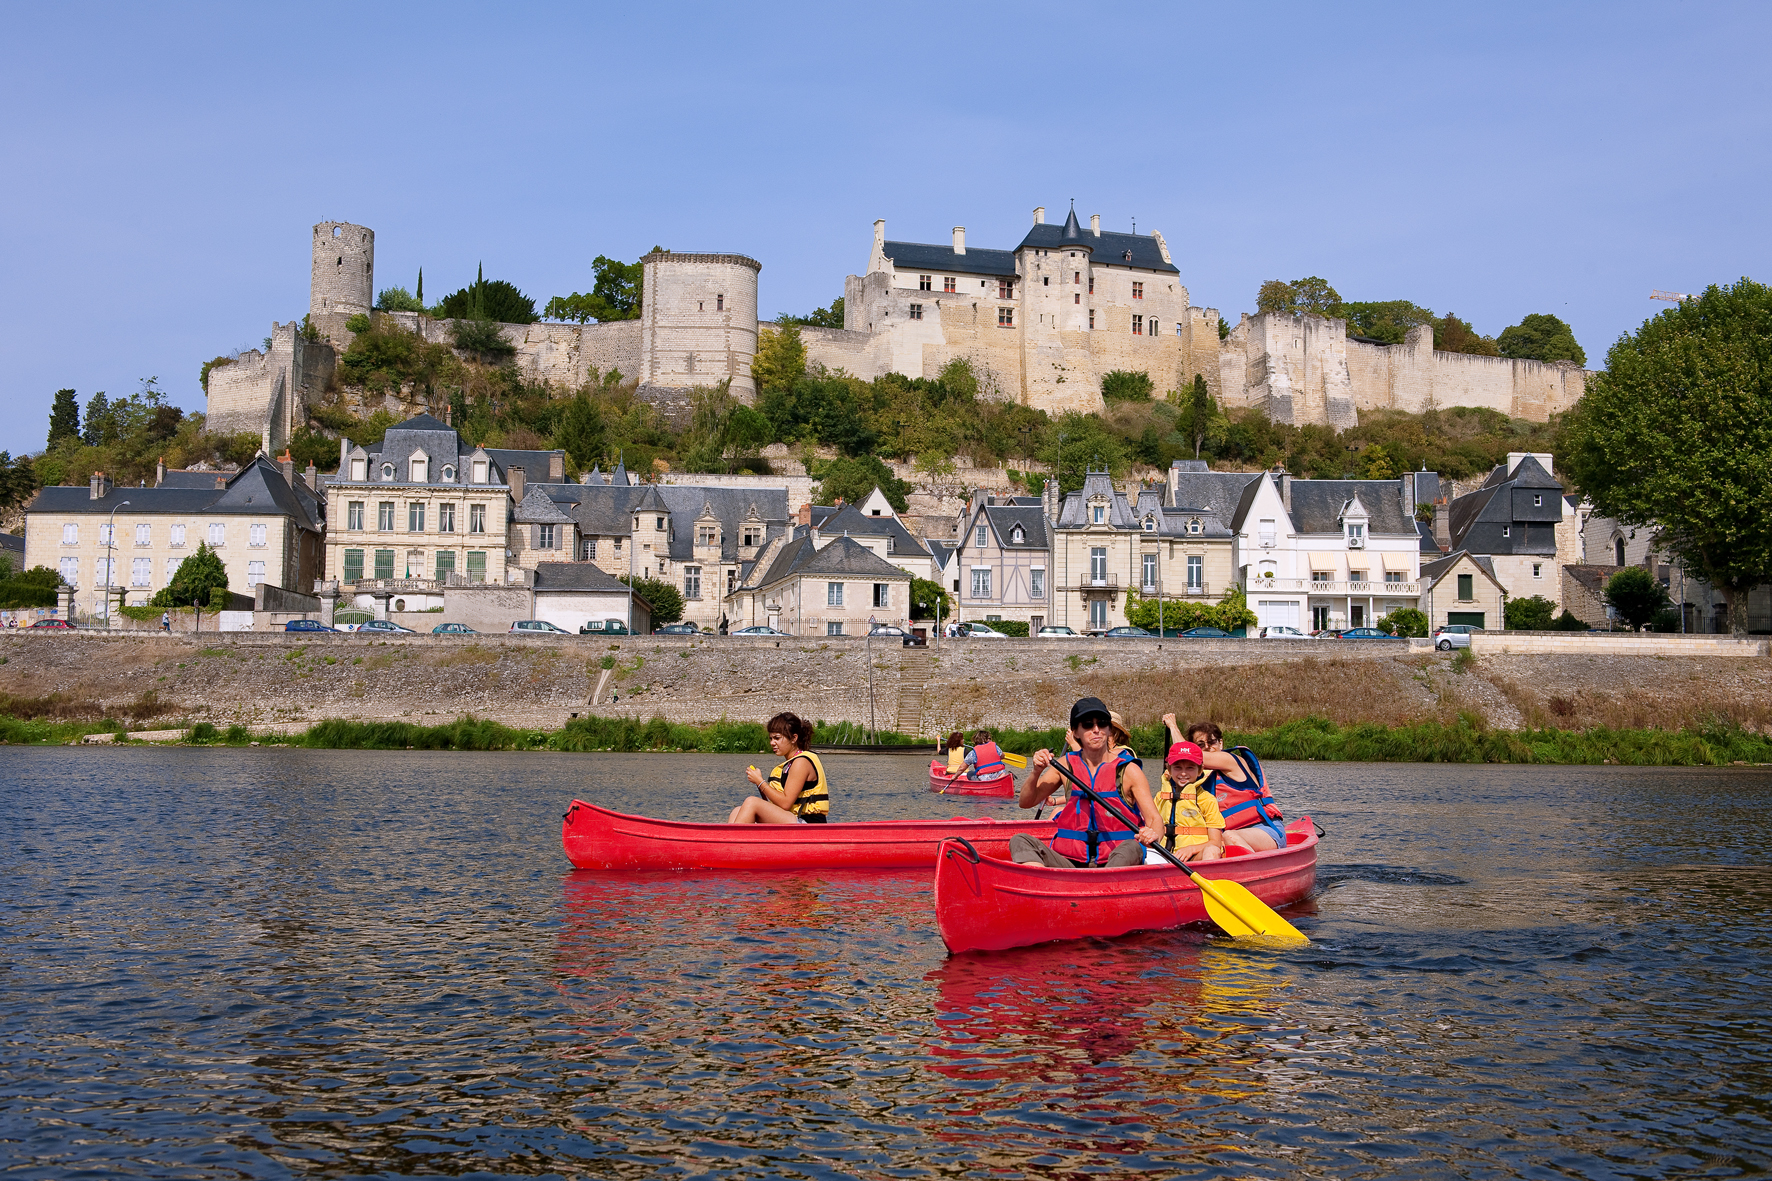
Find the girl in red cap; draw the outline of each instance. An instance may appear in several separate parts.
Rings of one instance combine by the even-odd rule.
[[[1204,754],[1198,745],[1186,740],[1175,742],[1168,751],[1165,770],[1153,798],[1162,826],[1162,846],[1183,861],[1208,861],[1224,856],[1225,823],[1209,785],[1210,773],[1203,769]],[[1146,856],[1147,863],[1162,860],[1154,851]]]

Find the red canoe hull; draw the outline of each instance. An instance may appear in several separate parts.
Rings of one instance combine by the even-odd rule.
[[[1009,797],[1014,795],[1016,790],[1014,772],[1006,768],[1001,774],[982,778],[968,778],[964,776],[950,776],[945,769],[945,763],[932,759],[930,770],[930,785],[932,790],[948,794],[958,794]]]
[[[1053,821],[998,821],[983,819],[885,821],[799,825],[735,825],[666,821],[620,813],[575,800],[562,821],[562,844],[567,857],[576,868],[618,870],[676,870],[699,869],[780,870],[824,868],[927,868],[945,838],[963,836],[982,852],[1006,858],[1010,837],[1022,831],[1048,841],[1056,828]]]
[[[1058,940],[1114,936],[1141,930],[1161,930],[1209,921],[1201,894],[1187,873],[1166,865],[1083,870],[1016,864],[996,855],[984,855],[976,863],[957,841],[943,846],[936,864],[934,899],[938,926],[949,951],[1000,950]],[[1275,908],[1303,900],[1314,889],[1318,841],[1309,816],[1289,823],[1287,848],[1217,860],[1202,868],[1208,878],[1238,881],[1266,904]]]

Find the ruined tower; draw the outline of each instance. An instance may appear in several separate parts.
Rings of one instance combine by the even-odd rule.
[[[374,232],[366,227],[340,222],[323,222],[313,226],[313,248],[309,314],[313,325],[342,351],[351,338],[344,324],[352,315],[369,313],[373,305]]]

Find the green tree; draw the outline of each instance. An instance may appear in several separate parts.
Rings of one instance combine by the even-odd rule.
[[[1617,618],[1635,631],[1640,631],[1653,620],[1656,614],[1671,607],[1671,600],[1666,591],[1646,567],[1625,567],[1608,579],[1603,596],[1605,601],[1613,610]]]
[[[1405,300],[1342,303],[1337,314],[1346,320],[1348,336],[1377,340],[1389,344],[1398,344],[1404,341],[1409,330],[1435,322],[1434,313],[1429,309]]]
[[[10,555],[0,555],[0,609],[15,609],[53,606],[57,600],[57,589],[61,582],[59,573],[52,569],[40,566],[13,574]]]
[[[601,408],[586,392],[581,391],[570,400],[561,414],[552,439],[554,447],[565,450],[572,463],[581,470],[587,469],[606,454],[606,432]]]
[[[41,485],[33,458],[27,455],[14,460],[8,451],[0,451],[0,509],[12,509],[25,503],[32,497]]]
[[[1500,356],[1500,348],[1496,339],[1479,333],[1468,323],[1449,312],[1446,316],[1434,322],[1434,348],[1443,351],[1479,355]]]
[[[1195,460],[1199,459],[1203,447],[1206,443],[1222,440],[1229,424],[1211,395],[1203,375],[1196,374],[1189,388],[1177,424],[1177,429],[1184,439],[1192,444]]]
[[[680,590],[671,584],[658,579],[622,576],[617,580],[632,587],[636,596],[644,600],[651,608],[650,622],[654,628],[682,620],[684,601]]]
[[[758,410],[770,421],[773,437],[782,442],[805,440],[839,447],[847,456],[859,455],[872,451],[878,442],[877,434],[863,413],[857,398],[858,391],[869,392],[866,384],[850,378],[834,377],[818,379],[803,377],[789,389],[767,389],[759,401]]]
[[[834,460],[821,465],[815,473],[819,481],[812,490],[816,503],[833,504],[840,496],[846,503],[859,504],[878,487],[894,509],[900,512],[907,511],[911,484],[894,476],[892,470],[875,455],[865,454],[854,457]]]
[[[53,448],[60,440],[80,437],[80,413],[75,391],[71,389],[61,389],[56,392],[50,418],[47,445]],[[206,390],[207,366],[204,373],[204,386]]]
[[[1154,388],[1154,383],[1148,374],[1142,371],[1115,370],[1105,374],[1101,381],[1101,395],[1105,401],[1150,402]]]
[[[1504,612],[1505,628],[1509,630],[1547,631],[1553,629],[1557,608],[1553,601],[1542,596],[1533,596],[1510,599],[1506,604]]]
[[[1549,314],[1529,314],[1519,324],[1503,329],[1497,342],[1501,356],[1547,362],[1570,361],[1578,365],[1586,365],[1586,353],[1577,342],[1570,327],[1559,318]]]
[[[451,327],[451,340],[456,349],[488,362],[495,362],[514,356],[516,346],[502,334],[501,323],[514,323],[518,321],[500,321],[490,318],[466,318],[455,320]]]
[[[773,434],[771,424],[761,413],[745,405],[730,393],[730,381],[722,381],[717,386],[697,389],[692,392],[693,410],[691,422],[679,443],[683,469],[690,472],[726,473],[756,455],[759,448],[769,442]]]
[[[1064,415],[1048,434],[1048,444],[1041,457],[1053,468],[1062,493],[1081,489],[1089,469],[1104,469],[1117,478],[1124,475],[1129,463],[1125,441],[1110,430],[1097,416],[1074,412]]]
[[[169,584],[154,596],[152,605],[162,607],[211,604],[214,591],[228,587],[228,578],[225,566],[219,556],[204,543],[200,542],[196,551],[182,561]]]
[[[932,620],[937,617],[937,604],[943,621],[953,618],[953,600],[940,584],[934,581],[913,577],[910,592],[911,606],[910,619]]]
[[[1405,607],[1396,610],[1378,619],[1375,624],[1381,631],[1392,632],[1401,637],[1426,637],[1429,633],[1429,621],[1427,615],[1418,609]]]
[[[1291,314],[1312,314],[1324,316],[1334,316],[1339,314],[1341,299],[1337,291],[1323,278],[1311,276],[1289,282],[1270,280],[1263,283],[1258,291],[1257,304],[1258,312],[1275,312]]]
[[[422,270],[421,273],[421,295],[415,296],[401,286],[395,286],[385,289],[378,294],[375,306],[379,311],[424,312],[426,308],[422,300]]]
[[[757,350],[752,363],[751,372],[758,393],[768,390],[789,390],[805,375],[807,359],[805,349],[797,326],[789,324],[775,327],[759,326]]]
[[[533,299],[525,295],[512,284],[503,280],[485,281],[482,266],[474,283],[445,297],[433,312],[441,318],[472,320],[487,320],[503,324],[524,324],[536,322],[540,318],[536,313]]]
[[[1371,480],[1393,480],[1397,474],[1391,457],[1383,445],[1375,444],[1365,448],[1362,452],[1359,478]]]
[[[593,260],[593,284],[591,292],[552,297],[542,313],[546,319],[566,322],[607,322],[636,319],[640,317],[643,292],[644,272],[643,262],[626,263],[600,255]],[[654,246],[652,253],[664,253],[660,247]]]
[[[116,430],[111,418],[109,399],[104,391],[98,391],[88,402],[82,439],[87,446],[100,446],[116,440]]]
[[[1241,586],[1232,585],[1213,609],[1212,625],[1228,632],[1233,632],[1253,626],[1258,622],[1257,616],[1248,606],[1245,592]]]
[[[844,297],[837,297],[827,308],[818,308],[803,316],[797,316],[785,313],[778,317],[776,323],[783,326],[806,326],[841,329],[844,327]]]
[[[1564,418],[1556,450],[1571,478],[1604,516],[1659,530],[1658,546],[1724,594],[1732,631],[1745,635],[1748,592],[1772,578],[1772,369],[1772,289],[1744,278],[1731,288],[1714,286],[1645,322],[1635,335],[1621,338],[1608,353],[1606,369],[1589,380],[1584,398]]]

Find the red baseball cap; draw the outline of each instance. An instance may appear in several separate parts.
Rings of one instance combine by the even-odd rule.
[[[1189,741],[1181,741],[1172,745],[1167,754],[1165,765],[1173,764],[1179,762],[1190,762],[1196,765],[1203,765],[1203,752],[1199,746]]]

